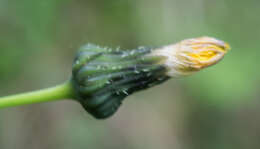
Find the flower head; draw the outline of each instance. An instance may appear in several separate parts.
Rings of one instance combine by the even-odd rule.
[[[208,37],[197,38],[184,40],[176,44],[170,45],[155,49],[154,48],[140,47],[136,49],[126,50],[105,48],[91,44],[82,47],[75,59],[73,67],[72,80],[73,88],[76,95],[76,98],[88,112],[98,119],[103,119],[112,116],[118,109],[126,97],[138,91],[140,91],[162,83],[172,77],[188,75],[218,62],[225,54],[229,48],[229,45],[222,41]]]
[[[228,44],[223,41],[210,37],[201,37],[199,38],[186,39],[176,44],[166,46],[155,50],[152,54],[153,55],[159,55],[167,57],[164,63],[168,68],[169,70],[168,75],[174,77],[188,75],[207,67],[217,63],[218,62],[223,58],[226,53],[230,48]]]

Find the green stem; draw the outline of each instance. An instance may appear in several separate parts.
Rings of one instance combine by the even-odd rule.
[[[40,90],[31,92],[14,95],[3,97],[0,98],[0,108],[12,107],[15,106],[31,104],[35,103],[39,103],[44,102],[61,100],[71,98],[75,97],[74,96],[73,89],[70,82],[69,81],[65,83],[54,87]]]

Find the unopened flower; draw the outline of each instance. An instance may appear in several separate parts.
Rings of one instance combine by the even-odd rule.
[[[214,64],[221,60],[230,47],[227,43],[210,37],[200,37],[202,38],[187,39],[175,44],[158,48],[149,48],[141,47],[137,49],[129,50],[112,49],[104,48],[94,45],[87,45],[82,47],[75,61],[73,68],[73,75],[72,79],[77,97],[80,102],[87,111],[97,118],[107,118],[116,112],[124,98],[133,93],[153,86],[161,83],[167,80],[171,77],[184,76],[188,75]]]

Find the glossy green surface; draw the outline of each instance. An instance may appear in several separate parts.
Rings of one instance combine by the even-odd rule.
[[[161,83],[168,79],[166,75],[166,69],[164,66],[157,64],[162,58],[147,55],[151,52],[151,48],[140,48],[131,50],[109,49],[90,44],[87,45],[82,47],[76,57],[73,67],[73,75],[72,80],[78,99],[85,109],[96,118],[106,118],[114,114],[127,96],[133,93],[153,86]]]

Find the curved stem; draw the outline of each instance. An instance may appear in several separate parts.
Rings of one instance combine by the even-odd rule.
[[[54,87],[49,88],[31,92],[14,95],[3,97],[0,98],[0,108],[3,108],[16,106],[29,104],[45,102],[52,101],[61,100],[71,98],[73,98],[74,94],[73,92],[74,92],[71,84],[69,80],[68,82],[65,83]]]

